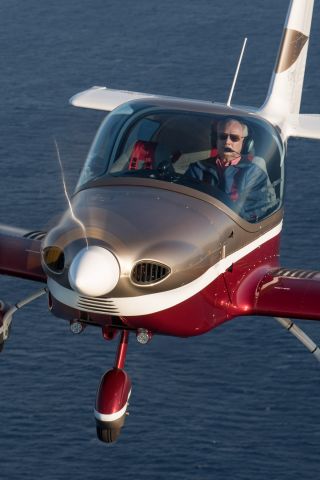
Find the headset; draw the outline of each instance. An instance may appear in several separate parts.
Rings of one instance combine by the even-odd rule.
[[[248,135],[244,137],[243,142],[242,148],[241,150],[241,154],[246,155],[255,153],[254,152],[254,140],[251,134],[249,128],[248,131]]]

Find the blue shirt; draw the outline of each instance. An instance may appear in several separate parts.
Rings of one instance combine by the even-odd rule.
[[[201,162],[193,162],[186,171],[186,175],[218,188],[227,195],[229,200],[228,205],[243,218],[250,222],[255,222],[265,217],[277,203],[275,193],[266,170],[257,165],[254,158],[250,160],[243,156],[238,164],[229,166],[222,168],[215,164],[216,159],[212,158],[212,165],[208,165],[208,160]],[[257,162],[259,159],[260,164],[264,161],[257,156]]]

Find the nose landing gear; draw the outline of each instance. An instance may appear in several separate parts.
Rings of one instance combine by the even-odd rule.
[[[121,335],[116,356],[114,368],[106,372],[103,376],[101,380],[96,399],[96,404],[94,412],[96,423],[97,436],[102,442],[109,443],[114,442],[119,436],[127,414],[128,401],[131,393],[131,381],[128,375],[124,370],[125,359],[128,345],[129,332],[124,330]]]

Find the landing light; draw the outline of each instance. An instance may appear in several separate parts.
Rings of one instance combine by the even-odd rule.
[[[50,246],[45,248],[44,249],[42,253],[43,259],[43,260],[45,264],[49,270],[56,274],[59,274],[63,272],[65,264],[65,259],[63,251],[58,247],[56,246]]]

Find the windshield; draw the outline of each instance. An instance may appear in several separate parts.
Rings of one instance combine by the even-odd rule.
[[[188,112],[169,112],[157,111],[140,116],[123,126],[128,117],[128,112],[114,112],[109,115],[99,131],[91,149],[79,184],[96,178],[105,177],[145,177],[184,185],[201,191],[218,198],[244,219],[252,223],[258,222],[280,208],[283,198],[283,166],[284,148],[277,131],[267,123],[255,118]]]

